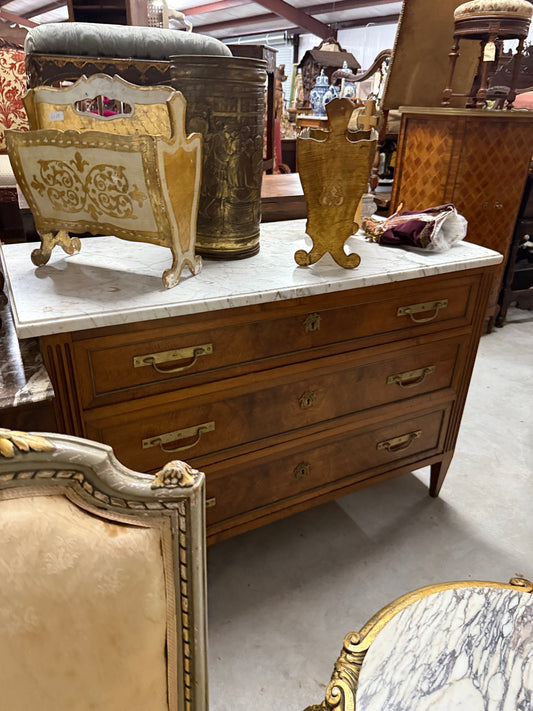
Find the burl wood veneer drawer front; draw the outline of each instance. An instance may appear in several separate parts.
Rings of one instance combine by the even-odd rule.
[[[357,343],[357,339],[366,339],[379,336],[382,343],[395,336],[399,339],[415,333],[466,325],[471,322],[475,291],[479,282],[478,277],[462,276],[428,284],[394,285],[391,298],[383,298],[383,290],[377,300],[365,300],[363,290],[299,300],[297,305],[283,304],[270,304],[261,309],[245,307],[234,310],[235,323],[228,322],[227,317],[220,317],[225,325],[217,327],[217,313],[206,316],[211,327],[196,330],[189,317],[184,326],[174,325],[152,330],[76,340],[73,344],[83,406],[87,408],[158,392],[162,392],[268,367],[268,359],[290,354],[302,353],[300,359],[320,356],[320,349],[338,344],[354,343],[353,347],[363,347],[365,342]],[[291,308],[302,308],[302,301],[309,301],[310,310],[279,318],[279,313]],[[338,345],[339,350],[347,350],[347,346]]]
[[[311,364],[288,366],[271,371],[233,379],[234,386],[213,391],[207,385],[182,391],[167,400],[164,406],[130,413],[123,404],[124,415],[101,420],[98,411],[88,412],[88,436],[112,446],[119,460],[128,466],[147,471],[161,466],[173,456],[189,459],[229,449],[345,416],[371,408],[454,387],[454,379],[460,374],[468,337],[464,336],[449,339],[435,338],[421,346],[406,346],[391,353],[389,346],[372,349],[372,363],[367,363],[368,352],[355,352],[316,360]]]
[[[286,455],[261,463],[236,464],[233,470],[231,461],[206,468],[207,496],[207,524],[211,525],[278,503],[288,507],[296,497],[313,493],[318,496],[321,491],[338,483],[339,488],[350,483],[371,477],[382,467],[390,469],[390,465],[398,466],[414,457],[430,456],[438,452],[441,445],[447,419],[447,410],[416,416],[408,419],[350,435],[321,445],[311,444],[300,445],[300,449]]]

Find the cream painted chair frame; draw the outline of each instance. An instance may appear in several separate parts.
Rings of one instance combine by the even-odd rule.
[[[135,472],[124,467],[116,460],[110,447],[87,440],[65,435],[15,432],[0,428],[0,518],[3,500],[24,497],[62,495],[90,516],[113,522],[135,518],[140,526],[170,531],[171,565],[166,566],[166,577],[174,598],[175,610],[167,619],[166,652],[167,699],[169,711],[207,711],[205,528],[205,475],[178,461],[171,462],[154,476]],[[168,652],[171,645],[175,653]]]

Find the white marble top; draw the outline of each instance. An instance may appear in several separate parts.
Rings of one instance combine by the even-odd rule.
[[[396,615],[377,636],[371,645],[362,665],[356,697],[357,711],[488,711],[531,711],[533,694],[533,594],[507,589],[475,588],[457,588],[436,593],[420,600]]]
[[[365,240],[363,236],[353,236],[347,242],[348,249],[361,255],[361,265],[352,271],[341,268],[327,255],[311,267],[298,267],[294,260],[296,249],[309,248],[311,242],[305,235],[305,219],[261,225],[261,248],[258,255],[244,260],[218,261],[204,259],[203,272],[193,277],[186,269],[176,288],[165,290],[160,275],[171,263],[170,250],[159,246],[125,241],[112,237],[82,238],[82,251],[70,258],[59,248],[54,249],[48,265],[37,268],[31,263],[30,254],[37,245],[27,243],[1,246],[1,257],[18,337],[24,338],[148,320],[276,301],[338,291],[497,264],[503,259],[497,252],[466,242],[460,243],[442,254],[411,248],[385,247]]]

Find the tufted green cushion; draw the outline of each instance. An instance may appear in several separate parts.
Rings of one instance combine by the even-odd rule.
[[[25,40],[25,53],[29,53],[83,56],[165,60],[174,55],[186,54],[205,55],[220,55],[231,56],[231,51],[220,40],[200,34],[167,29],[94,23],[68,22],[44,24],[30,29]]]

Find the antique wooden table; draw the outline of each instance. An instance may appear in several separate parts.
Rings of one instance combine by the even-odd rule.
[[[48,265],[35,269],[30,260],[31,244],[6,245],[2,249],[3,268],[19,339],[38,336],[44,361],[54,387],[57,423],[60,431],[108,443],[123,464],[150,472],[174,458],[184,459],[207,473],[208,537],[213,542],[387,478],[431,465],[430,494],[437,495],[452,457],[480,334],[493,271],[502,259],[500,254],[465,241],[443,254],[384,247],[358,236],[348,239],[348,247],[361,255],[361,266],[345,271],[327,257],[309,269],[296,266],[293,254],[304,244],[304,220],[262,225],[260,253],[250,259],[228,262],[207,262],[199,276],[183,279],[175,289],[163,290],[158,277],[168,258],[165,248],[103,237],[86,239],[79,256],[53,255]]]
[[[298,173],[285,174],[267,175],[263,176],[261,192],[261,209],[263,222],[282,221],[307,217],[307,205]]]

